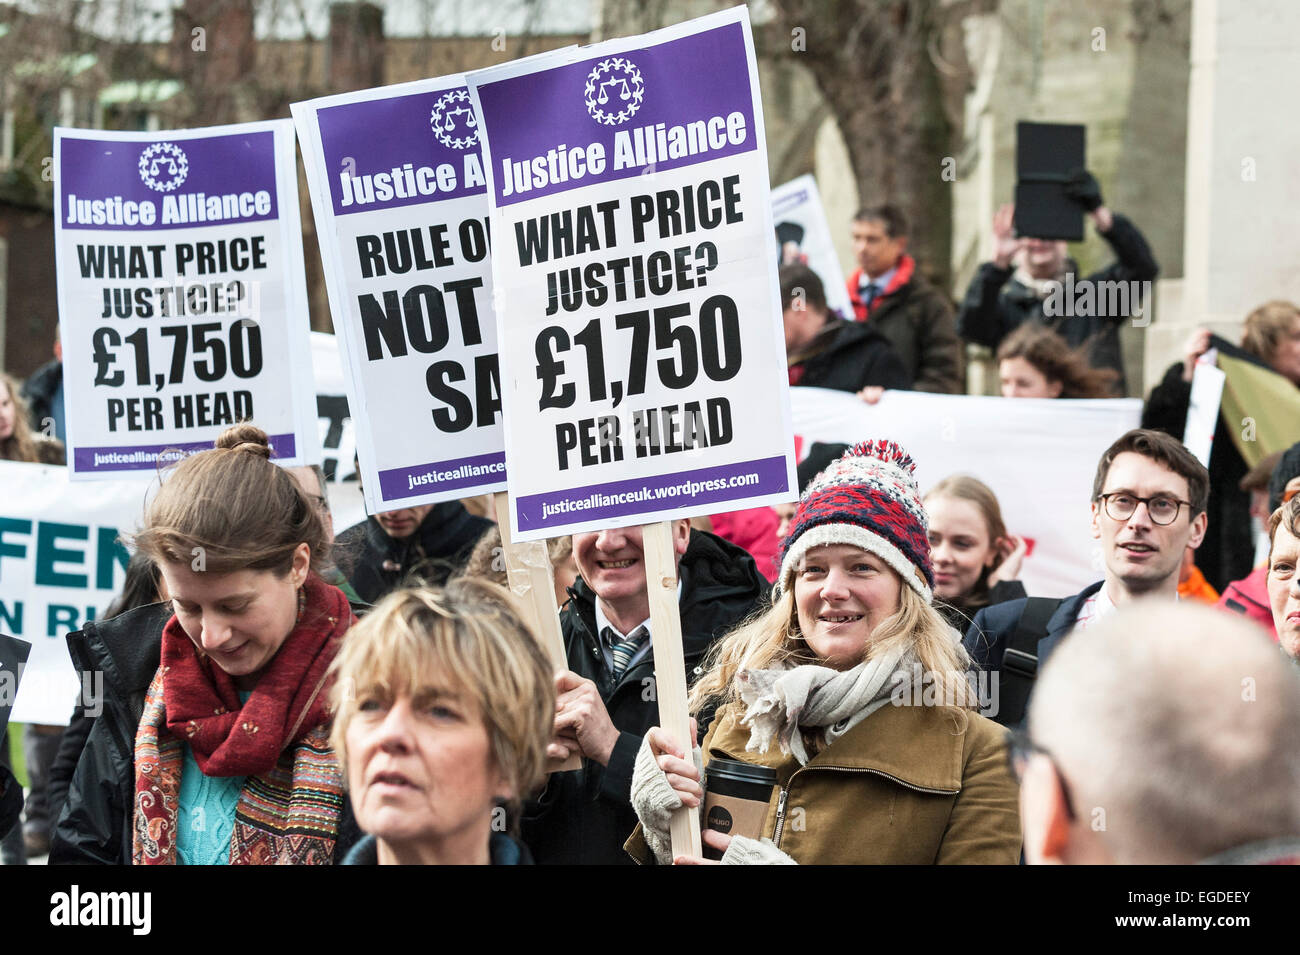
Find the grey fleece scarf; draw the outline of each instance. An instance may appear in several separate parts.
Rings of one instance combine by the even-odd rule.
[[[747,751],[765,753],[775,738],[783,754],[793,754],[802,766],[810,759],[799,728],[822,727],[826,744],[831,743],[888,702],[899,671],[905,672],[904,682],[910,685],[918,658],[911,648],[898,648],[883,656],[861,663],[846,672],[814,664],[764,670],[744,670],[737,675],[739,694],[747,709],[741,722],[751,728]]]

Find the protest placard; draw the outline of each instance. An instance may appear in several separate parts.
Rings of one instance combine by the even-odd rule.
[[[0,503],[0,632],[20,637],[33,645],[13,717],[14,721],[60,725],[67,722],[80,689],[92,694],[94,687],[81,688],[64,639],[67,633],[100,616],[122,587],[128,556],[118,534],[132,532],[138,528],[146,499],[147,485],[125,479],[70,486],[68,468],[0,461],[0,484],[6,491]]]
[[[808,173],[772,189],[772,205],[778,251],[778,260],[781,265],[804,264],[813,270],[823,282],[827,305],[842,317],[851,318],[853,314],[845,280],[835,248],[815,177]]]
[[[248,418],[264,429],[281,464],[318,462],[292,123],[283,120],[150,134],[56,128],[54,166],[56,190],[55,244],[67,414],[68,458],[73,478],[150,477],[160,461],[207,448],[229,424]]]
[[[866,439],[889,438],[906,448],[916,465],[916,481],[923,495],[943,478],[959,473],[975,476],[996,493],[1008,532],[1025,538],[1030,547],[1020,577],[1028,592],[1037,596],[1063,596],[1075,593],[1102,577],[1104,568],[1100,546],[1092,537],[1090,504],[1093,480],[1100,455],[1122,434],[1139,426],[1142,403],[1136,399],[1062,400],[939,395],[889,390],[877,405],[867,405],[850,393],[802,387],[790,389],[794,427],[803,454],[812,442],[855,444]]]
[[[374,513],[505,489],[505,468],[487,220],[488,208],[477,124],[461,75],[332,96],[291,106],[302,144],[337,340],[343,359],[350,408],[366,426],[354,431],[368,510]]]
[[[467,75],[483,137],[495,245],[493,261],[513,533],[518,540],[732,510],[787,498],[793,485],[784,349],[762,115],[747,11],[742,7],[644,36],[552,53]]]
[[[666,521],[785,500],[795,487],[784,348],[761,104],[747,9],[740,7],[658,32],[540,56],[467,76],[484,144],[495,251],[493,262],[513,537],[525,541],[587,530],[642,524],[660,724],[679,740],[689,736],[676,574]],[[671,820],[674,853],[700,855],[699,810],[684,808]]]

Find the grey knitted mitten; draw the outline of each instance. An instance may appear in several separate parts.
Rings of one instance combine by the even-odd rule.
[[[775,846],[769,839],[756,840],[743,836],[735,835],[720,862],[724,865],[798,865],[795,860]]]
[[[672,812],[683,805],[682,800],[667,781],[667,777],[656,761],[647,738],[644,738],[637,755],[631,787],[631,801],[641,823],[644,839],[660,864],[671,864],[673,859],[670,836],[670,821]],[[692,754],[697,767],[702,765],[701,751],[695,747]]]

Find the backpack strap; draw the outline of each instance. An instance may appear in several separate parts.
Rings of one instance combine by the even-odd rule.
[[[1048,635],[1048,622],[1066,598],[1029,597],[1009,638],[1002,657],[998,721],[1007,726],[1016,726],[1023,720],[1038,671],[1038,643]]]

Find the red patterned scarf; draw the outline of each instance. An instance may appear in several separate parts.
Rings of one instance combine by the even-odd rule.
[[[188,743],[201,770],[208,776],[248,776],[239,798],[231,844],[230,863],[330,863],[344,798],[342,775],[333,758],[326,730],[326,670],[353,618],[345,595],[313,575],[306,582],[300,619],[262,675],[247,702],[241,704],[234,680],[199,651],[173,616],[163,630],[161,665],[148,691],[135,746],[136,793],[134,811],[133,863],[170,864],[176,861],[175,839],[184,743]]]

